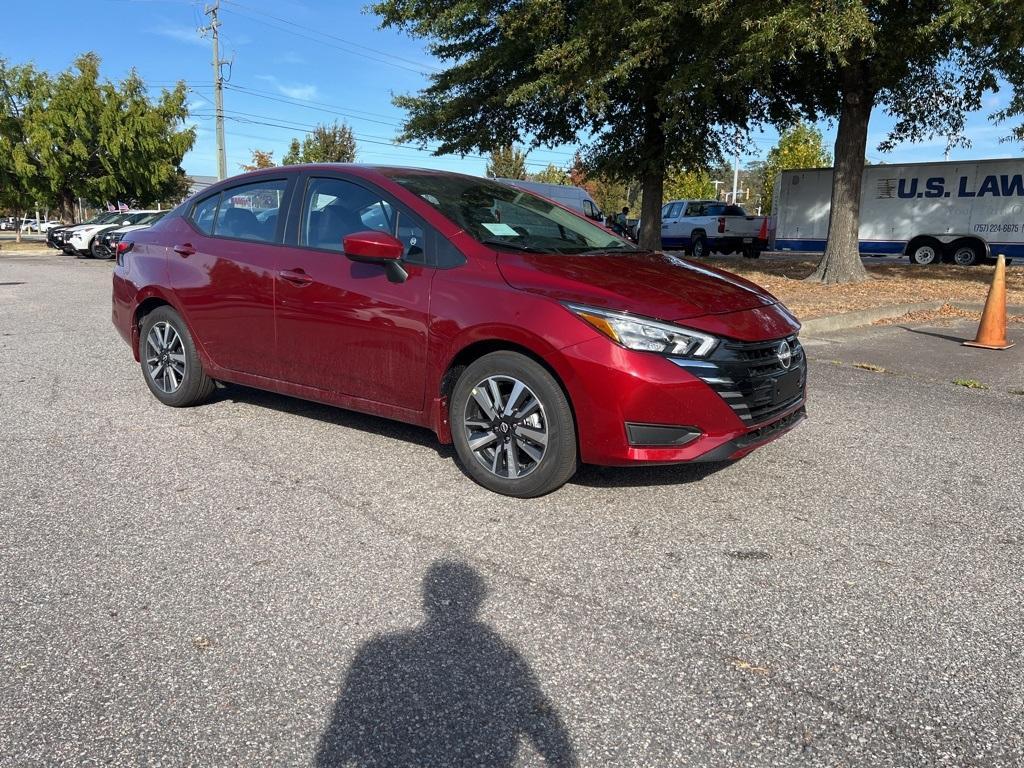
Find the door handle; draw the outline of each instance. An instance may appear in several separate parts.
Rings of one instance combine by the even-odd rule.
[[[312,283],[313,279],[309,276],[300,268],[292,270],[283,270],[279,272],[281,278],[297,286],[301,287],[306,286]]]
[[[190,256],[196,253],[195,248],[189,243],[178,245],[173,246],[173,251],[184,257]]]

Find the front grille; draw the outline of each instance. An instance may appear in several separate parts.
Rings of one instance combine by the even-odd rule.
[[[769,342],[752,343],[725,341],[704,361],[676,359],[675,362],[703,380],[717,392],[743,422],[750,425],[761,424],[801,402],[805,395],[806,371],[806,356],[795,335]],[[790,395],[777,393],[777,383],[788,376],[796,376],[796,392]],[[789,367],[784,365],[779,355],[780,346],[784,340],[789,344],[791,355]]]

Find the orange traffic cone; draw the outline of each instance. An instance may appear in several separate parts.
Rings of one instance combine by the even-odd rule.
[[[996,350],[1004,350],[1014,346],[1006,337],[1007,318],[1006,303],[1006,284],[1005,259],[1003,255],[999,255],[992,284],[984,308],[975,341],[962,342],[967,346]]]

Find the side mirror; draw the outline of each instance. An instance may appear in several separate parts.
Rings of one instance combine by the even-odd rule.
[[[383,263],[389,281],[397,283],[405,282],[409,275],[400,262],[405,250],[404,243],[386,232],[368,230],[346,235],[342,240],[344,254],[351,260],[358,262]]]

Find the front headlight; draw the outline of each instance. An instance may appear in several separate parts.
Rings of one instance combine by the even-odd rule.
[[[633,315],[574,304],[565,304],[568,309],[599,331],[620,345],[632,350],[657,352],[662,354],[695,357],[706,357],[714,348],[719,340],[715,336]]]

